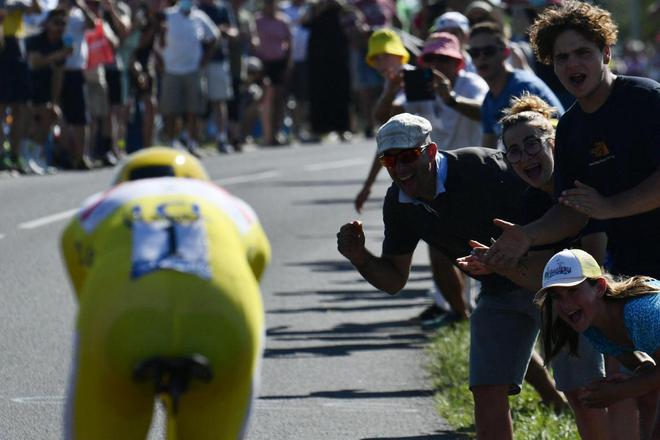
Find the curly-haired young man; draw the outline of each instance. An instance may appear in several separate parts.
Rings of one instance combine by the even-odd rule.
[[[538,58],[543,62],[552,64],[556,75],[577,101],[562,117],[557,128],[556,147],[556,193],[560,201],[539,221],[520,227],[500,223],[505,230],[503,235],[487,254],[487,263],[512,266],[531,244],[548,243],[571,235],[582,228],[589,217],[606,221],[612,272],[619,274],[648,273],[655,277],[660,276],[660,233],[656,227],[660,222],[660,126],[660,84],[650,79],[614,75],[608,66],[611,56],[611,48],[617,37],[617,28],[609,12],[587,3],[569,0],[542,13],[531,28],[531,41]]]

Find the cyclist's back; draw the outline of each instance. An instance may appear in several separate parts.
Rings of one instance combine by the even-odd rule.
[[[213,378],[207,385],[193,382],[179,402],[177,421],[179,439],[230,439],[241,438],[252,401],[264,330],[262,306],[258,282],[270,257],[268,241],[253,211],[248,205],[207,181],[164,177],[123,183],[88,201],[68,226],[62,238],[63,253],[80,305],[77,326],[74,363],[66,417],[66,438],[96,439],[145,438],[150,425],[153,407],[153,384],[133,381],[134,370],[142,362],[151,358],[203,356],[208,359]]]

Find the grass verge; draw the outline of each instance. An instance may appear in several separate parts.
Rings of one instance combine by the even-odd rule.
[[[428,350],[428,366],[436,393],[437,412],[458,432],[474,438],[475,432],[473,414],[473,401],[468,385],[469,323],[464,322],[439,329]],[[568,411],[558,415],[548,408],[540,404],[540,397],[526,382],[520,394],[509,398],[512,413],[516,440],[579,439],[573,415]]]

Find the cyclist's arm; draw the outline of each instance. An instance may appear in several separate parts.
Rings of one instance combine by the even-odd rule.
[[[85,259],[85,250],[84,241],[85,233],[77,218],[73,219],[68,225],[62,234],[60,243],[61,251],[68,275],[77,297],[79,297],[87,275],[87,270],[84,263]]]
[[[256,223],[248,234],[248,239],[247,256],[248,262],[258,282],[260,281],[266,268],[270,262],[271,258],[271,249],[269,241],[263,229],[259,223]]]

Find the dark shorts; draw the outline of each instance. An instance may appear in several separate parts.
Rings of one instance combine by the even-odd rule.
[[[36,80],[30,81],[29,94],[29,100],[32,104],[37,105],[45,104],[53,101],[52,85],[50,81]]]
[[[85,94],[84,95],[85,80],[84,75],[82,70],[65,70],[64,72],[61,93],[61,106],[65,121],[72,125],[86,125],[88,122],[86,111]]]
[[[270,79],[272,85],[279,85],[283,83],[285,79],[284,75],[286,71],[288,60],[266,61],[262,60],[264,72],[264,76]]]
[[[290,92],[296,100],[300,101],[304,101],[308,99],[308,74],[307,63],[304,61],[300,62],[296,62],[293,67],[292,74],[292,78],[289,86]]]
[[[108,88],[108,96],[110,105],[113,106],[122,104],[122,95],[121,72],[117,69],[106,69],[105,72],[106,81]]]
[[[0,103],[7,104],[26,102],[29,96],[28,66],[24,59],[16,38],[12,37],[6,37],[4,46],[0,51]]]

